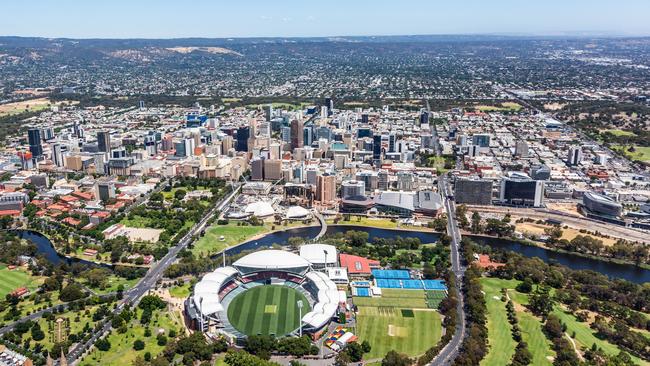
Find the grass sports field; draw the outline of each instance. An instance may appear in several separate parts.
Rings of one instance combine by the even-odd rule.
[[[302,313],[303,315],[310,311],[310,306],[306,298],[296,290],[288,287],[275,285],[266,285],[252,288],[236,296],[228,306],[228,319],[235,328],[246,335],[255,335],[260,334],[264,335],[273,334],[277,336],[283,336],[297,329],[299,325],[299,310],[296,302],[301,299],[303,303]]]
[[[40,284],[40,282],[36,281],[33,277],[22,268],[17,268],[13,270],[9,270],[5,265],[0,265],[0,277],[2,280],[0,283],[0,298],[4,299],[6,295],[21,287],[26,287],[32,290],[36,289]]]
[[[413,357],[423,354],[429,348],[436,344],[441,337],[441,318],[438,312],[430,309],[409,309],[408,308],[390,307],[359,307],[356,331],[361,341],[366,340],[372,345],[371,352],[363,357],[367,359],[383,358],[388,351],[395,350]]]

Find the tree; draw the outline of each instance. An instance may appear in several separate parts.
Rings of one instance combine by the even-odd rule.
[[[276,349],[277,345],[277,341],[274,336],[266,335],[255,335],[247,337],[244,349],[248,352],[261,358],[268,360],[270,357],[272,352]]]
[[[516,291],[523,293],[529,293],[532,291],[533,283],[530,277],[526,277],[523,282],[519,283],[516,287]]]
[[[229,351],[226,355],[224,360],[227,365],[231,366],[280,366],[277,363],[268,361],[242,351]]]
[[[474,233],[480,233],[481,231],[481,218],[480,214],[476,211],[474,211],[471,218],[471,232]]]
[[[111,343],[105,338],[101,338],[103,339],[99,339],[95,344],[95,345],[99,350],[104,352],[108,351],[111,347]]]
[[[139,351],[143,349],[144,349],[145,345],[143,341],[139,339],[134,341],[133,348],[134,350]]]
[[[182,200],[185,196],[187,193],[187,191],[183,189],[178,189],[174,194],[175,199],[180,200]]]
[[[59,298],[63,301],[69,302],[83,298],[85,295],[82,288],[80,284],[74,283],[70,283],[60,291]]]
[[[550,289],[545,286],[539,286],[537,290],[533,294],[530,298],[529,307],[533,313],[539,316],[546,317],[553,309],[555,302],[554,298],[550,294]]]
[[[399,353],[391,349],[385,356],[382,360],[381,365],[384,366],[410,366],[412,363],[412,361],[407,355]]]

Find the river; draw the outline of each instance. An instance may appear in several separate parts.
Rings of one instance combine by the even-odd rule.
[[[555,262],[575,270],[592,270],[606,275],[613,278],[622,278],[632,282],[639,283],[650,282],[650,270],[641,268],[631,265],[609,262],[567,253],[561,253],[535,246],[527,245],[512,240],[479,236],[467,235],[479,245],[488,245],[496,249],[508,250],[520,253],[528,257],[538,257],[546,262]],[[253,250],[278,244],[283,245],[291,237],[300,237],[313,238],[320,232],[320,226],[312,227],[297,228],[271,233],[261,238],[249,241],[226,250],[227,255],[237,254],[244,250]],[[430,243],[438,241],[440,234],[431,232],[397,230],[358,226],[328,226],[327,234],[329,235],[354,230],[368,232],[370,242],[375,238],[416,237],[423,243]]]
[[[567,253],[560,253],[542,248],[523,244],[513,240],[467,235],[480,245],[488,245],[496,249],[508,250],[520,253],[528,257],[538,257],[546,262],[554,262],[576,270],[592,270],[606,275],[613,278],[622,278],[632,282],[639,283],[650,282],[650,270],[630,265],[609,262]],[[234,255],[246,250],[253,250],[261,248],[268,248],[274,244],[285,245],[290,237],[299,237],[314,238],[320,231],[320,226],[296,228],[271,233],[261,238],[245,242],[226,250],[226,255]],[[354,230],[368,232],[370,242],[375,238],[416,237],[423,243],[432,243],[437,241],[440,234],[431,232],[398,230],[356,226],[328,226],[327,234],[345,233],[350,230]],[[22,238],[32,241],[38,248],[38,252],[54,264],[58,264],[62,262],[96,265],[92,262],[80,259],[73,259],[62,256],[56,252],[48,238],[39,233],[33,231],[19,230],[18,235]]]

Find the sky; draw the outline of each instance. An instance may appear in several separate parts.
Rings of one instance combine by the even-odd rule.
[[[621,35],[650,35],[650,0],[384,0],[153,0],[10,0],[0,5],[0,35],[83,38],[171,38],[194,37],[287,37],[374,35],[453,34],[518,34],[533,35],[598,34]]]

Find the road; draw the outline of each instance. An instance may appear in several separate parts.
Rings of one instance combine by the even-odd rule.
[[[321,225],[321,229],[319,233],[313,240],[313,241],[317,241],[318,240],[325,235],[328,226],[326,221],[322,214],[315,209],[312,211],[314,215],[319,221]]]
[[[233,191],[218,204],[207,212],[199,222],[193,226],[187,234],[181,238],[175,246],[171,247],[167,254],[149,270],[136,286],[124,292],[124,298],[117,307],[113,310],[113,314],[117,314],[123,309],[125,305],[136,306],[139,301],[147,292],[153,288],[159,279],[161,279],[164,272],[177,258],[178,253],[189,245],[194,240],[194,236],[199,233],[206,227],[207,222],[217,211],[221,211],[239,192],[241,185],[237,185]],[[68,363],[72,365],[77,363],[83,356],[85,352],[91,348],[97,340],[109,332],[111,328],[111,323],[107,318],[101,325],[101,329],[95,332],[87,342],[76,344],[69,352],[67,356]]]
[[[458,313],[456,329],[453,336],[450,341],[439,353],[432,361],[429,365],[441,366],[451,364],[457,356],[466,334],[466,321],[464,305],[464,296],[462,290],[462,285],[465,269],[461,263],[459,249],[461,237],[456,218],[455,205],[453,201],[448,198],[452,196],[452,192],[446,175],[442,175],[438,177],[438,190],[441,195],[447,216],[447,232],[451,239],[451,254],[452,270],[456,278],[456,288],[458,295],[457,313]],[[432,138],[435,152],[437,156],[442,155],[436,128],[432,128]],[[426,100],[427,111],[430,113],[430,105],[428,100]]]

